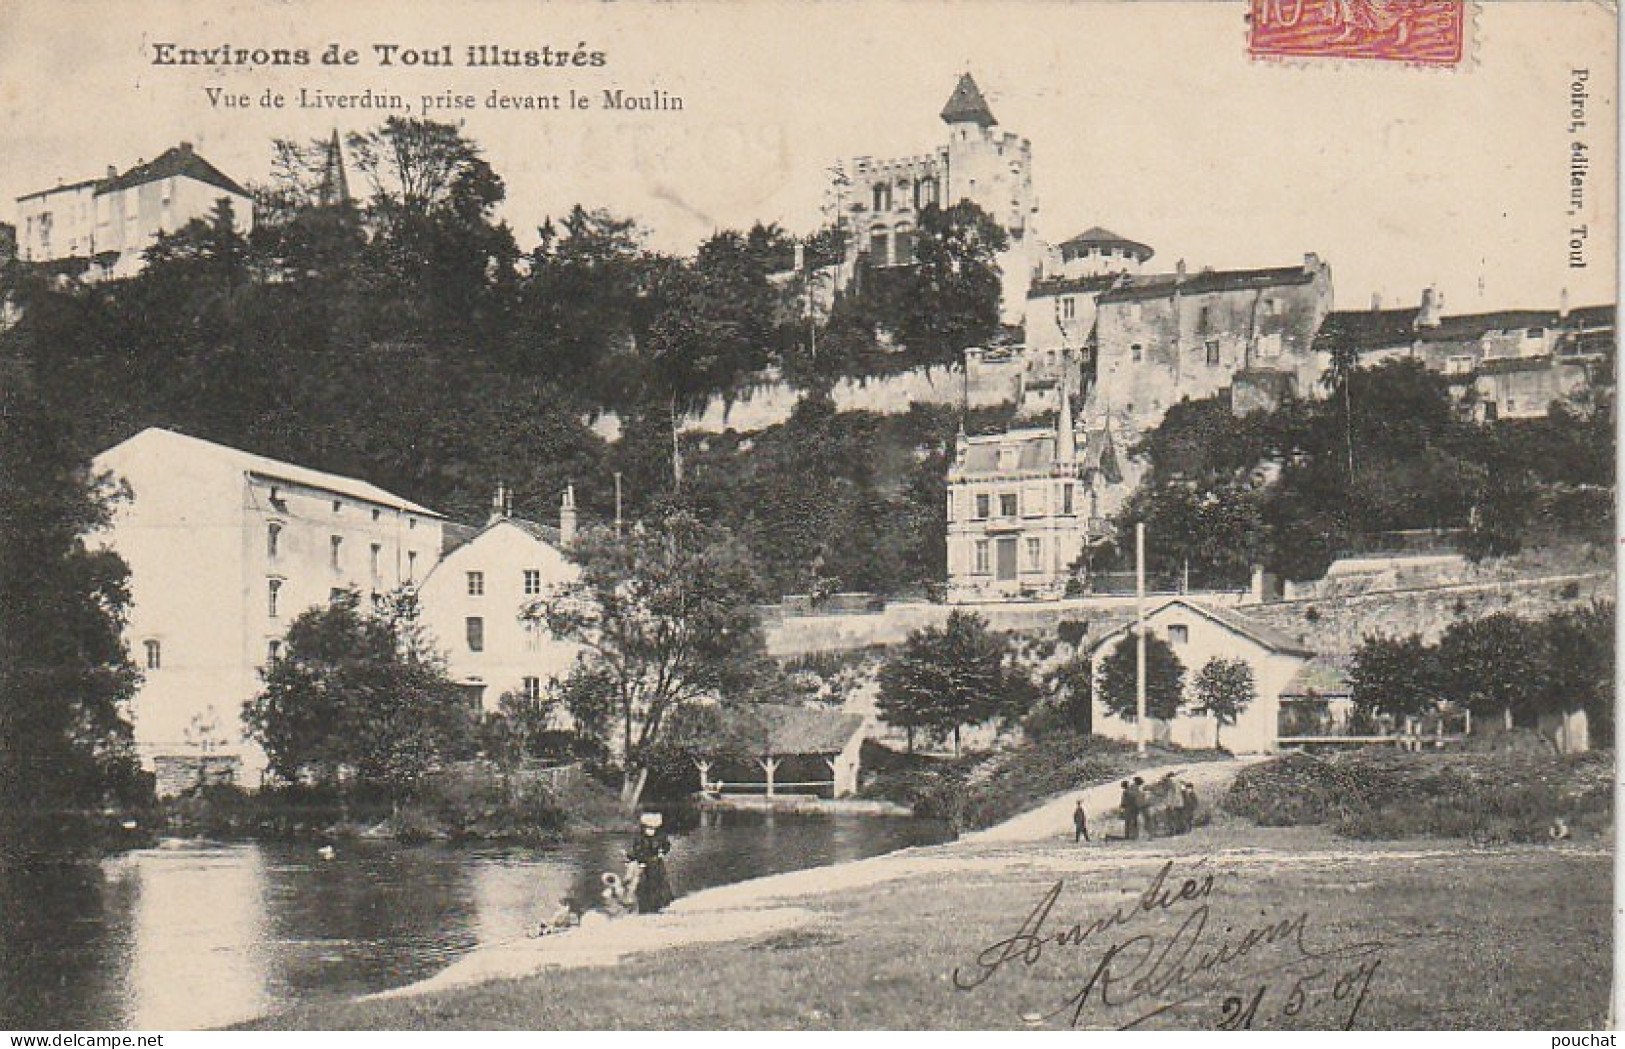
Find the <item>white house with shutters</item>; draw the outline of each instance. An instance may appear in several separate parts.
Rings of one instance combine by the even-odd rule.
[[[573,491],[564,495],[559,529],[511,516],[509,494],[499,489],[488,524],[468,535],[456,528],[448,529],[448,548],[420,586],[421,621],[445,657],[449,674],[487,711],[495,711],[504,692],[540,696],[552,680],[564,677],[576,660],[578,646],[553,638],[543,622],[522,616],[524,610],[562,584],[575,580],[579,571],[564,552],[575,535],[576,521]]]

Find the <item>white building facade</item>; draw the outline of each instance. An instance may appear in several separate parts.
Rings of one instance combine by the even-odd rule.
[[[121,173],[110,167],[105,178],[85,180],[25,195],[17,200],[18,258],[35,263],[72,261],[83,264],[84,279],[124,278],[137,274],[144,265],[143,253],[162,233],[174,233],[194,219],[207,219],[222,198],[231,204],[234,228],[245,235],[253,226],[253,201],[248,191],[196,153],[190,143],[183,142],[153,159]]]
[[[1148,634],[1166,641],[1184,667],[1185,699],[1177,716],[1170,720],[1148,718],[1144,736],[1148,742],[1169,743],[1188,748],[1212,748],[1216,741],[1235,754],[1270,753],[1279,748],[1281,695],[1315,654],[1304,645],[1240,614],[1181,597],[1165,602],[1145,615]],[[1219,726],[1213,717],[1192,713],[1196,678],[1208,661],[1215,658],[1243,660],[1251,670],[1257,695],[1232,725]],[[1131,742],[1139,738],[1136,721],[1114,715],[1101,700],[1100,679],[1104,659],[1121,644],[1134,645],[1132,624],[1102,636],[1091,651],[1093,671],[1092,732],[1097,736]]]
[[[137,747],[146,766],[208,754],[239,757],[247,786],[256,784],[266,761],[258,747],[244,738],[240,711],[262,686],[260,670],[277,655],[287,628],[299,614],[353,588],[365,599],[420,580],[434,565],[442,545],[443,518],[438,513],[362,481],[304,468],[155,427],[141,432],[97,456],[93,467],[127,486],[130,496],[116,507],[109,526],[92,540],[117,552],[129,566],[132,597],[125,637],[144,679],[131,708]]]
[[[1059,408],[1054,426],[1017,428],[998,434],[969,437],[960,433],[947,478],[947,598],[954,602],[1063,597],[1086,543],[1106,537],[1108,515],[1121,478],[1110,430],[1080,433],[1074,428],[1069,389],[1064,379],[1057,392]]]
[[[422,622],[446,659],[448,674],[486,711],[496,711],[505,692],[539,698],[550,683],[567,675],[577,656],[578,646],[553,638],[542,621],[523,616],[526,609],[578,577],[579,571],[564,553],[575,532],[574,494],[566,494],[559,529],[509,516],[505,494],[499,493],[490,521],[472,537],[448,550],[423,582],[419,590]]]

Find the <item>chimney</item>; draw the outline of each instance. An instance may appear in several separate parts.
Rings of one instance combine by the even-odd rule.
[[[1371,298],[1371,312],[1379,312],[1382,308],[1382,297],[1380,292],[1373,292]]]
[[[106,176],[109,180],[117,177],[119,172],[115,165],[109,164],[106,169]]]
[[[493,524],[507,516],[512,499],[503,482],[499,481],[494,492],[491,503],[491,510],[488,520],[488,525]]]
[[[1182,282],[1187,274],[1186,261],[1182,258],[1176,262],[1176,278]]]
[[[1569,319],[1570,305],[1569,292],[1567,288],[1563,287],[1560,292],[1559,310],[1558,312],[1559,320],[1565,322]]]
[[[1423,288],[1420,305],[1415,322],[1416,328],[1437,328],[1441,323],[1443,302],[1442,297],[1433,286]]]
[[[193,152],[193,143],[184,140],[179,143],[179,150],[183,153],[189,153]]]
[[[571,483],[562,497],[559,522],[560,541],[563,546],[568,547],[573,543],[577,530],[577,516],[573,485]]]
[[[1304,253],[1303,260],[1303,268],[1308,272],[1312,272],[1320,267],[1321,261],[1317,253],[1313,252]]]

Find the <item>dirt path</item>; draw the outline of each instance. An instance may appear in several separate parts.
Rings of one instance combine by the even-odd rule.
[[[1093,828],[1108,829],[1102,815],[1117,808],[1120,787],[1115,782],[1061,795],[1032,810],[986,830],[970,833],[943,845],[915,848],[852,862],[785,873],[712,888],[680,899],[662,914],[586,925],[562,934],[485,945],[429,979],[368,997],[391,998],[415,995],[492,980],[524,977],[546,968],[613,965],[625,956],[677,946],[735,940],[812,923],[821,916],[814,908],[818,897],[903,878],[936,877],[955,871],[990,871],[1035,861],[1060,864],[1067,869],[1094,869],[1157,860],[1164,851],[1139,847],[1132,853],[1082,849],[1042,857],[1000,847],[1071,842],[1074,801],[1083,797]],[[1206,804],[1220,795],[1237,772],[1257,758],[1156,767],[1145,774],[1161,777],[1173,768],[1196,786]]]

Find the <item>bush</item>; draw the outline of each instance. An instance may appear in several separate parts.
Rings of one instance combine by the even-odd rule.
[[[1608,826],[1612,804],[1612,760],[1609,754],[1590,754],[1564,758],[1518,752],[1431,754],[1414,754],[1388,749],[1373,748],[1325,759],[1295,753],[1242,770],[1223,802],[1225,810],[1266,826],[1325,824],[1341,836],[1360,839],[1465,838],[1477,841],[1546,841],[1555,820],[1562,819],[1574,830],[1600,831]]]
[[[461,839],[537,841],[557,840],[570,818],[542,776],[526,771],[502,772],[489,763],[468,761],[422,778],[410,801],[399,809],[390,822],[400,840]]]

